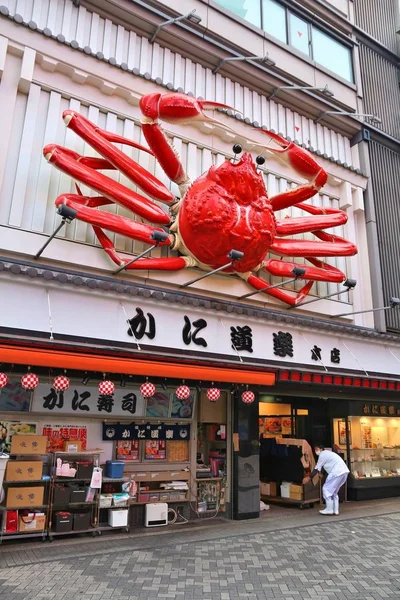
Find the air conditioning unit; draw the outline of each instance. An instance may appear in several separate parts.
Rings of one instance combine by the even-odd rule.
[[[168,503],[152,503],[145,505],[145,527],[155,527],[164,526],[168,524]]]

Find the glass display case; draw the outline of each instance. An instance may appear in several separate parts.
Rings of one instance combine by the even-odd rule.
[[[345,419],[334,419],[334,442],[341,450],[349,467],[352,477],[356,480],[384,479],[400,477],[400,417],[360,416],[362,417],[348,417],[348,429]],[[350,460],[347,460],[348,450]]]

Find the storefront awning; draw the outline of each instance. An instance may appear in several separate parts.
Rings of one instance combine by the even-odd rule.
[[[194,380],[270,386],[275,385],[275,374],[261,370],[251,370],[243,368],[238,365],[236,369],[203,365],[199,365],[153,360],[145,360],[141,359],[106,355],[97,355],[85,353],[80,351],[70,352],[65,350],[47,349],[23,346],[0,345],[0,362],[41,367],[48,367],[73,370],[93,371],[131,375],[137,375]]]

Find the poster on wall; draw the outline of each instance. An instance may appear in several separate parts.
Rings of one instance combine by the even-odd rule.
[[[171,394],[167,392],[156,392],[153,397],[147,399],[146,416],[160,418],[169,416],[170,410],[171,398]]]
[[[273,435],[292,435],[292,418],[284,416],[275,416],[271,417],[259,417],[259,429],[260,435],[264,434]]]
[[[340,420],[339,419],[338,424],[339,445],[346,445],[346,424],[345,420]],[[349,442],[350,446],[352,443],[351,428],[351,424],[349,421],[348,425],[349,437]]]
[[[117,441],[116,450],[116,456],[117,460],[135,461],[139,461],[139,444],[140,444],[139,440],[126,440],[122,441]]]
[[[10,453],[12,438],[14,434],[36,434],[37,430],[37,423],[26,423],[19,421],[0,421],[0,450],[6,453]]]
[[[83,425],[60,425],[47,424],[43,425],[42,434],[48,438],[47,447],[47,452],[63,451],[64,449],[65,441],[80,441],[82,450],[87,449],[87,427]]]
[[[22,388],[20,381],[9,381],[7,385],[0,390],[0,411],[12,411],[27,412],[29,411],[31,396],[32,392]]]
[[[71,383],[69,389],[64,392],[58,392],[48,384],[39,384],[33,393],[32,412],[46,413],[56,415],[77,415],[84,417],[100,416],[106,418],[110,416],[127,418],[144,416],[145,406],[145,401],[138,388],[116,388],[114,395],[100,395],[97,385],[93,386]]]
[[[193,412],[195,395],[193,394],[190,395],[189,398],[182,400],[178,399],[174,393],[173,397],[171,413],[171,418],[183,418],[187,419],[192,418]]]
[[[146,440],[145,445],[145,460],[166,460],[166,440]]]

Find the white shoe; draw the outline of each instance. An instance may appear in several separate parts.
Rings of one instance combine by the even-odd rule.
[[[326,507],[324,510],[318,511],[323,515],[332,515],[334,514],[333,505],[333,499],[326,499]]]
[[[333,509],[334,515],[339,515],[339,499],[337,495],[333,500]]]

